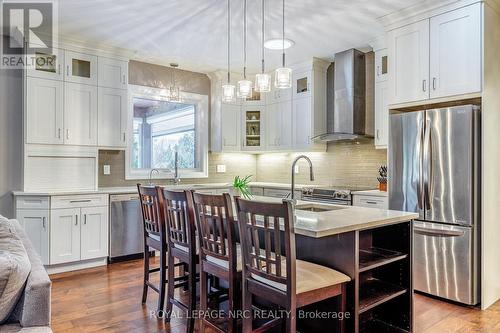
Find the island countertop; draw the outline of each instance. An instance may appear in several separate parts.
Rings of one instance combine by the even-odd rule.
[[[400,211],[371,208],[314,203],[298,200],[295,209],[295,233],[311,237],[317,238],[334,235],[347,232],[372,228],[380,227],[412,220],[418,218],[418,214]],[[279,203],[282,199],[269,197],[255,196],[252,199],[258,201]],[[333,209],[322,211],[311,211],[303,210],[311,207],[322,209]]]

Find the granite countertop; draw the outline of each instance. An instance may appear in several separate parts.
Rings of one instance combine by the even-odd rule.
[[[137,186],[128,186],[126,187],[102,187],[95,190],[89,190],[57,191],[14,191],[12,192],[14,196],[34,196],[32,195],[41,196],[66,195],[93,194],[128,194],[137,193]],[[228,188],[232,186],[231,183],[213,183],[191,184],[184,184],[182,183],[178,185],[162,185],[166,188],[179,189],[201,189],[224,188]],[[290,189],[290,184],[282,183],[258,182],[253,182],[249,183],[249,187],[261,187],[277,189]],[[299,190],[310,185],[297,184],[295,189]]]
[[[360,207],[323,204],[319,204],[298,200],[295,211],[296,220],[295,225],[295,233],[298,234],[316,238],[334,235],[346,232],[374,228],[403,222],[418,218],[419,214],[399,211]],[[279,203],[281,199],[275,198],[254,196],[254,200]],[[312,212],[300,209],[313,206],[317,208],[330,209],[334,210]]]
[[[373,190],[352,191],[352,194],[355,195],[364,195],[375,196],[386,197],[388,196],[388,192],[386,191],[381,191],[377,189],[373,189]]]

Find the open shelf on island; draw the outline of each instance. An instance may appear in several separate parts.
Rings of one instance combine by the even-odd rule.
[[[385,249],[377,247],[372,247],[367,249],[360,249],[359,254],[359,271],[362,272],[376,268],[405,258],[409,255],[401,252],[390,250]]]
[[[383,321],[377,319],[373,319],[368,321],[361,324],[359,332],[362,333],[408,333],[409,331],[403,329],[392,325]]]
[[[403,287],[386,282],[380,280],[376,278],[369,278],[360,284],[359,312],[362,313],[371,309],[390,300],[403,294],[407,292],[407,289]]]

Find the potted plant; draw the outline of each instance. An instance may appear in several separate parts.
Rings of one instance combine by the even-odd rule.
[[[252,176],[250,175],[249,175],[243,178],[239,177],[241,176],[236,176],[233,181],[233,185],[232,185],[235,191],[234,195],[240,195],[244,198],[247,199],[251,199],[252,195],[249,189],[248,185]]]

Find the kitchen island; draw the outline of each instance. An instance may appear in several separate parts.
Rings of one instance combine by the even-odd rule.
[[[419,216],[412,213],[370,208],[311,203],[298,200],[295,209],[296,258],[330,267],[344,273],[352,279],[347,288],[347,310],[349,314],[347,332],[413,332],[412,244],[412,220]],[[324,332],[326,327],[331,327],[328,322],[329,319],[301,320],[299,315],[299,326],[305,332]],[[307,307],[305,311],[323,311],[331,314],[334,305],[333,300],[329,300]],[[254,197],[254,201],[279,202],[281,200],[267,197]]]

